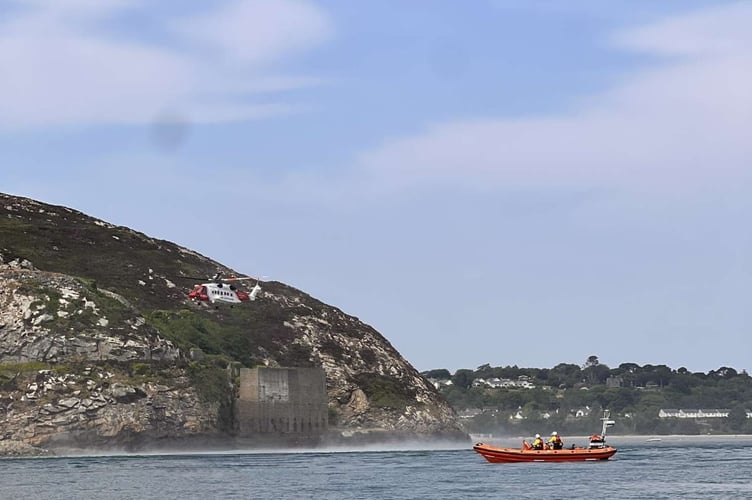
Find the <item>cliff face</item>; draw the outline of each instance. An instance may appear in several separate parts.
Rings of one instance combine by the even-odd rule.
[[[194,283],[183,276],[209,276],[219,271],[232,275],[234,271],[185,248],[101,221],[73,210],[0,194],[0,422],[4,430],[0,442],[46,447],[60,445],[90,446],[152,444],[163,438],[178,439],[196,437],[221,439],[232,435],[231,398],[227,377],[229,366],[319,366],[326,371],[331,425],[346,435],[356,431],[406,434],[416,436],[462,436],[452,409],[439,394],[377,331],[353,317],[279,282],[264,282],[258,301],[217,309],[186,300],[187,289]]]
[[[159,332],[132,308],[125,299],[114,293],[87,287],[80,281],[69,276],[34,270],[30,262],[13,262],[6,266],[0,254],[0,353],[3,362],[22,362],[39,361],[51,363],[96,361],[177,360],[180,352],[172,342],[160,337]],[[24,265],[27,269],[15,270],[20,265]]]
[[[335,409],[339,425],[348,429],[366,429],[422,433],[441,433],[451,435],[459,430],[453,411],[431,384],[425,379],[374,329],[337,309],[312,301],[307,302],[299,297],[292,297],[295,313],[283,324],[295,333],[295,340],[290,344],[310,353],[308,357],[313,366],[321,366],[327,374],[327,386],[331,409]],[[290,307],[290,297],[281,296],[274,298],[284,307]]]

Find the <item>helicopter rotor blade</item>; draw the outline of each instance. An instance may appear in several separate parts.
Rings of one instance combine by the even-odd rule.
[[[260,281],[268,276],[262,276],[258,277],[254,276],[233,276],[229,277],[205,276],[201,277],[191,276],[184,276],[175,276],[174,279],[179,279],[194,280],[205,283],[219,283],[239,281],[253,280]]]
[[[260,281],[265,278],[267,278],[267,276],[258,276],[260,277],[252,276],[245,276],[241,277],[237,277],[223,278],[222,281],[234,281],[249,280],[253,280]]]

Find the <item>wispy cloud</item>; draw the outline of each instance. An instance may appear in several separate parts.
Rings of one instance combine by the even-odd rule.
[[[181,17],[176,20],[156,19],[160,42],[149,42],[137,32],[135,23],[113,33],[107,30],[108,23],[120,21],[127,15],[148,7],[148,3],[124,0],[106,3],[87,0],[69,0],[56,2],[11,3],[0,26],[0,67],[5,68],[0,83],[0,128],[11,128],[62,124],[147,123],[166,109],[179,111],[193,122],[237,120],[290,112],[292,105],[277,101],[270,93],[320,83],[317,77],[277,74],[271,67],[285,58],[319,45],[332,36],[332,29],[325,14],[314,6],[299,0],[237,0],[220,4],[212,10]]]
[[[248,0],[232,2],[210,12],[199,14],[187,19],[180,20],[172,25],[173,29],[188,40],[237,61],[257,64],[269,62],[307,48],[329,38],[332,34],[332,26],[326,16],[314,6],[300,1],[290,0]]]
[[[727,181],[749,173],[752,147],[748,132],[752,126],[752,100],[748,97],[752,82],[752,37],[748,28],[752,23],[752,5],[745,3],[703,11],[614,34],[614,45],[623,50],[636,50],[660,58],[606,92],[575,104],[569,113],[540,118],[472,118],[432,124],[421,134],[387,140],[379,147],[364,153],[360,159],[361,168],[375,181],[390,186],[436,183],[481,186],[631,186],[643,189],[680,184],[699,186],[718,180]]]

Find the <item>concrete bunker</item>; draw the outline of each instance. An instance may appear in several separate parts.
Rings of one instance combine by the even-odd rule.
[[[241,368],[239,375],[238,398],[236,402],[236,413],[239,437],[243,438],[280,436],[296,440],[317,441],[328,431],[328,402],[325,372],[319,368]]]

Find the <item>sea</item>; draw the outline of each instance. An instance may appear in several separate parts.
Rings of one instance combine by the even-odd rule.
[[[608,442],[619,450],[612,460],[602,462],[490,464],[472,450],[470,445],[436,443],[432,445],[403,443],[396,447],[349,449],[278,451],[239,451],[214,453],[92,454],[34,458],[1,458],[0,499],[253,499],[533,499],[752,499],[752,436],[612,436]],[[518,446],[520,439],[504,438],[492,444]],[[564,439],[567,445],[578,441]]]

